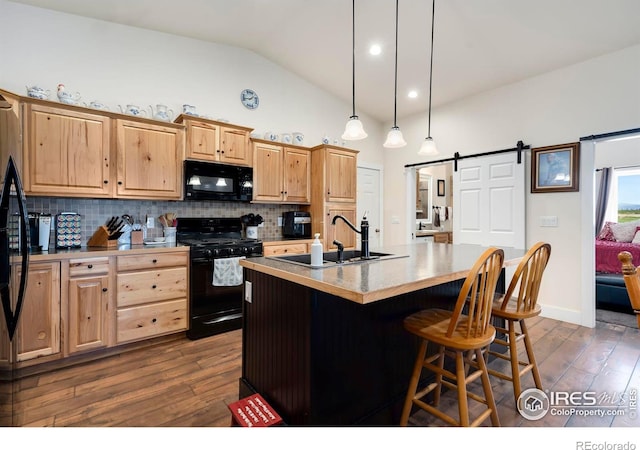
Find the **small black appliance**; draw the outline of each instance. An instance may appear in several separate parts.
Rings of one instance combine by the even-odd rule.
[[[283,212],[283,236],[289,238],[311,238],[312,233],[311,230],[311,217],[310,212],[298,211]]]

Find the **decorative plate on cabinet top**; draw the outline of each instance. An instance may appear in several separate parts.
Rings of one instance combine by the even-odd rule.
[[[247,108],[252,110],[258,108],[259,104],[259,97],[257,93],[251,89],[244,89],[241,93],[240,98],[243,105]]]

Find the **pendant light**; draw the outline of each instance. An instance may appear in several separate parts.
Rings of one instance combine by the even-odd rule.
[[[439,154],[434,141],[430,134],[431,112],[432,83],[433,52],[434,30],[435,1],[436,0],[432,0],[432,13],[431,36],[431,48],[429,76],[429,91],[428,114],[428,135],[423,142],[418,152],[419,155],[430,156]]]
[[[398,49],[398,0],[396,0],[396,5],[395,42],[395,76],[394,99],[394,124],[388,134],[383,146],[387,148],[397,148],[404,147],[406,143],[399,128],[396,123],[397,113],[397,71]]]
[[[355,0],[352,0],[352,50],[353,54],[352,58],[352,113],[346,125],[345,130],[342,136],[342,139],[347,140],[360,140],[365,138],[369,135],[364,131],[362,123],[356,114],[355,109],[355,60],[356,56],[355,45]]]

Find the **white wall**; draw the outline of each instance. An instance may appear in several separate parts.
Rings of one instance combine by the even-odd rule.
[[[185,103],[196,105],[198,113],[216,118],[226,118],[232,123],[252,127],[263,135],[267,130],[278,133],[299,131],[305,134],[305,146],[319,145],[324,135],[339,140],[351,111],[351,104],[335,98],[326,92],[251,51],[46,10],[0,0],[0,88],[26,96],[26,85],[36,85],[51,90],[51,99],[56,100],[55,94],[58,83],[63,83],[68,91],[80,93],[84,102],[98,100],[108,105],[112,111],[118,111],[118,105],[134,104],[148,109],[149,105],[166,104],[177,114]],[[359,112],[370,139],[344,144],[360,150],[359,161],[382,165],[380,123]],[[260,107],[252,111],[242,107],[239,93],[246,88],[254,89],[260,95]]]
[[[441,153],[436,159],[452,157],[457,150],[462,156],[488,151],[513,148],[519,139],[532,148],[579,141],[580,137],[621,130],[637,128],[640,124],[640,45],[510,85],[433,110],[431,131]],[[539,241],[548,241],[552,246],[552,254],[540,294],[544,315],[589,326],[593,324],[582,313],[582,295],[593,295],[589,290],[580,288],[582,281],[580,263],[582,257],[591,257],[582,244],[582,234],[592,232],[582,224],[580,193],[553,193],[533,194],[527,193],[527,246]],[[398,123],[409,145],[401,150],[385,150],[385,185],[389,199],[404,196],[404,165],[425,161],[416,154],[426,132],[426,115],[399,119]],[[387,200],[385,205],[387,237],[397,239],[386,244],[401,243],[404,221],[408,216],[401,203]],[[558,228],[542,228],[539,223],[539,217],[549,215],[558,216]],[[586,187],[592,189],[592,180],[583,180]],[[399,224],[391,223],[391,217],[400,218]],[[531,186],[527,169],[527,185]],[[587,159],[586,164],[593,164],[593,160]]]

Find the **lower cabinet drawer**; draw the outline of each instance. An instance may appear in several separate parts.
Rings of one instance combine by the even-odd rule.
[[[186,330],[187,328],[187,299],[182,299],[127,308],[122,308],[117,310],[117,343],[143,339],[159,335]]]
[[[187,297],[187,271],[186,267],[179,267],[170,269],[162,269],[154,271],[142,271],[126,273],[119,273],[117,276],[117,308],[128,306],[139,305],[145,303]]]
[[[93,258],[89,258],[73,259],[69,260],[69,277],[83,276],[108,273],[109,269],[109,258],[105,257],[95,257]]]
[[[290,244],[270,246],[265,245],[263,248],[264,256],[282,255],[293,254],[302,254],[309,253],[307,243],[297,243],[295,244]]]

